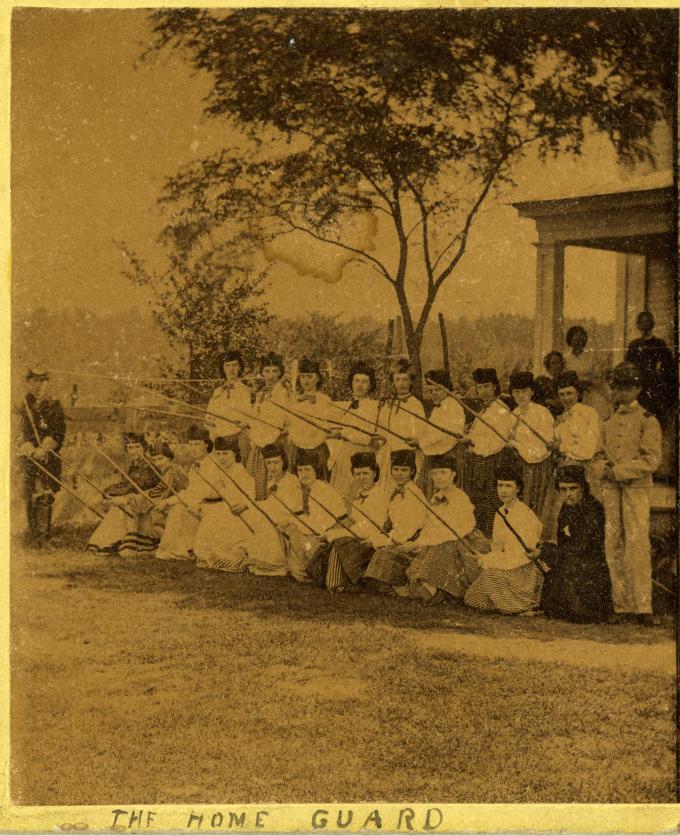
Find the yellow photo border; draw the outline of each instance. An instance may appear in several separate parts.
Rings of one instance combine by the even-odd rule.
[[[143,801],[105,806],[16,806],[11,803],[9,788],[9,637],[9,451],[6,443],[0,449],[1,478],[0,483],[0,533],[2,545],[0,561],[0,831],[16,833],[45,832],[186,832],[207,833],[228,832],[263,833],[466,832],[677,833],[680,829],[680,804],[415,804],[405,803],[315,804],[175,805],[145,805]],[[240,3],[233,0],[175,0],[138,2],[85,0],[0,0],[0,67],[2,74],[0,98],[0,129],[2,166],[0,170],[0,247],[3,254],[5,280],[0,287],[0,330],[5,361],[0,369],[2,437],[9,438],[10,416],[10,337],[11,234],[10,193],[10,35],[12,10],[16,7],[37,7],[67,9],[182,7],[284,7],[439,8],[448,6],[459,8],[549,8],[553,6],[667,8],[680,8],[680,1],[661,3],[645,0],[582,0],[577,3],[556,3],[549,0],[498,0],[490,4],[481,0],[412,0],[390,3],[373,0],[315,0],[249,0]]]

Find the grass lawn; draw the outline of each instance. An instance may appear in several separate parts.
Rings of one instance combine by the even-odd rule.
[[[12,798],[18,804],[200,803],[382,801],[495,802],[668,802],[674,801],[674,678],[667,670],[577,664],[570,648],[603,646],[623,660],[629,646],[647,643],[650,654],[671,640],[671,626],[648,630],[484,615],[453,604],[428,609],[415,602],[364,595],[333,595],[286,580],[227,575],[173,563],[104,559],[68,548],[30,553],[15,547],[12,556],[12,770]],[[481,656],[475,648],[480,636],[536,648],[536,659]],[[565,650],[560,662],[541,660],[541,648],[559,641]],[[453,638],[454,650],[440,639]]]

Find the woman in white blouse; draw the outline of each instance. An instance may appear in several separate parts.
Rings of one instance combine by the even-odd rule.
[[[543,511],[547,491],[551,485],[554,468],[552,453],[554,442],[554,418],[546,407],[533,402],[534,380],[532,372],[514,372],[510,377],[510,388],[512,396],[517,405],[513,412],[516,421],[512,435],[511,445],[518,455],[524,483],[523,498],[527,505],[540,517]]]
[[[439,603],[449,596],[462,599],[469,585],[480,574],[476,555],[490,551],[488,541],[476,526],[474,508],[467,495],[455,485],[456,475],[456,463],[453,454],[432,457],[431,466],[431,478],[433,485],[433,494],[422,531],[415,540],[401,547],[405,550],[412,551],[415,555],[406,573],[410,585],[396,590],[398,594],[424,599],[427,605]]]
[[[542,523],[529,507],[519,498],[523,486],[521,474],[513,469],[500,468],[497,474],[497,492],[501,504],[495,515],[490,552],[478,558],[481,571],[465,592],[464,603],[473,608],[507,614],[531,615],[539,605],[544,576],[535,561],[539,554],[537,548],[542,529]]]
[[[388,519],[385,534],[376,538],[374,542],[377,548],[363,577],[378,591],[385,593],[393,593],[392,587],[399,587],[407,583],[406,571],[413,557],[399,547],[415,539],[424,525],[427,509],[427,502],[421,490],[413,481],[416,471],[414,450],[398,450],[391,453],[391,490],[388,502]]]
[[[465,410],[449,393],[452,388],[449,374],[443,369],[434,369],[426,372],[424,377],[428,388],[429,397],[434,405],[428,419],[429,423],[422,422],[418,434],[418,444],[424,455],[423,465],[418,475],[418,484],[429,500],[433,494],[433,485],[430,476],[432,458],[450,454],[456,459],[456,469],[459,476],[459,484],[463,481],[460,477],[465,457],[465,445],[457,443],[465,434]]]
[[[349,496],[353,491],[352,456],[358,453],[374,453],[379,443],[379,432],[376,427],[378,403],[372,396],[376,387],[376,377],[374,369],[368,364],[359,360],[351,368],[348,375],[348,384],[351,394],[350,400],[331,403],[330,415],[343,424],[326,443],[330,451],[328,465],[330,469],[330,483],[340,495]]]

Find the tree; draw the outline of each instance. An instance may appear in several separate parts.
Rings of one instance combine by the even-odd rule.
[[[649,138],[657,121],[668,117],[673,107],[676,15],[663,11],[581,9],[364,11],[357,9],[255,9],[228,11],[183,9],[152,12],[153,44],[150,51],[173,48],[186,56],[196,70],[207,73],[212,83],[204,104],[207,116],[240,128],[243,138],[239,146],[188,165],[167,181],[163,199],[200,236],[224,223],[239,221],[254,241],[294,234],[339,248],[366,267],[366,279],[377,276],[391,287],[399,304],[410,358],[418,365],[425,327],[442,285],[452,276],[467,248],[475,220],[488,196],[511,178],[513,164],[532,146],[542,155],[580,152],[589,125],[608,136],[623,159],[640,160],[650,156]],[[394,245],[390,258],[347,236],[348,220],[366,212],[391,229]]]
[[[327,383],[326,391],[337,398],[348,396],[347,376],[352,365],[359,357],[373,365],[378,376],[380,376],[385,347],[385,329],[379,322],[365,318],[352,320],[345,322],[339,321],[339,316],[315,312],[307,317],[275,319],[270,325],[267,332],[268,346],[288,360],[309,357],[321,362],[324,373],[332,372],[333,380]],[[328,362],[332,364],[329,370]]]
[[[257,301],[263,294],[264,275],[253,276],[239,257],[238,241],[230,240],[217,246],[199,247],[180,221],[167,227],[161,239],[166,246],[167,268],[161,272],[149,269],[141,259],[123,243],[118,244],[127,261],[124,274],[130,281],[151,291],[153,317],[172,345],[184,354],[185,365],[178,376],[196,379],[221,376],[221,357],[228,348],[241,350],[246,361],[253,359],[258,351],[258,340],[261,327],[271,321],[265,305]]]

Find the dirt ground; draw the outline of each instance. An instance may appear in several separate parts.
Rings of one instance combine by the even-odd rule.
[[[11,789],[15,804],[107,804],[132,799],[146,803],[344,802],[357,801],[520,802],[672,802],[674,798],[674,645],[671,627],[584,625],[487,615],[453,604],[428,609],[415,602],[364,595],[334,595],[286,580],[227,575],[169,561],[104,559],[71,549],[29,553],[15,547],[12,558],[11,597],[12,638]]]

